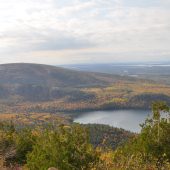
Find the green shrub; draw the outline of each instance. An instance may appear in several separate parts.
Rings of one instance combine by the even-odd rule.
[[[38,170],[36,169],[46,170],[50,167],[56,167],[62,170],[72,170],[89,169],[95,165],[98,161],[99,159],[98,154],[93,148],[91,144],[89,144],[88,135],[85,129],[80,127],[79,125],[74,125],[70,127],[68,127],[62,126],[56,129],[51,130],[47,129],[44,131],[38,136],[36,144],[33,147],[33,151],[27,155],[27,167],[32,170]]]

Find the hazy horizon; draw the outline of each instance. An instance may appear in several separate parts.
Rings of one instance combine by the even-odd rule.
[[[85,63],[84,62],[76,63],[51,63],[35,62],[26,62],[23,61],[19,62],[12,62],[0,63],[0,65],[7,64],[41,64],[55,66],[61,66],[59,67],[66,66],[74,66],[78,65],[76,66],[90,65],[88,66],[93,65],[104,65],[108,66],[106,65],[121,66],[148,66],[146,65],[151,66],[151,65],[154,66],[165,66],[170,67],[170,61],[156,61],[158,62],[152,61],[141,61],[135,62],[137,61],[133,62],[130,61],[126,62],[121,61],[119,62],[97,62],[93,63],[89,62]]]
[[[54,65],[71,64],[106,63],[117,63],[148,62],[170,62],[170,50],[169,46],[170,42],[170,0],[134,0],[75,0],[65,0],[61,1],[57,0],[35,0],[0,0],[0,19],[1,23],[0,32],[0,64],[7,63],[37,63]]]

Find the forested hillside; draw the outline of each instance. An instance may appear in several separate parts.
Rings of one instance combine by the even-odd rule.
[[[129,108],[138,109],[148,109],[154,100],[163,100],[170,104],[170,86],[166,84],[160,84],[159,82],[125,76],[86,72],[75,71],[57,67],[37,64],[24,64],[10,64],[0,65],[0,113],[30,113],[39,112],[43,113],[72,112],[77,112],[90,110],[111,109],[125,109]]]
[[[0,65],[0,84],[15,85],[24,85],[28,84],[33,85],[41,85],[49,87],[80,87],[97,86],[101,86],[110,84],[119,79],[127,79],[124,77],[113,75],[101,73],[86,72],[70,70],[71,69],[67,69],[60,67],[58,67],[47,65],[38,64],[20,63],[13,64],[4,64]]]
[[[116,129],[101,125],[90,125],[82,126],[77,124],[63,125],[56,126],[56,124],[50,124],[47,126],[39,125],[33,128],[29,126],[19,127],[11,122],[0,122],[0,159],[1,161],[0,168],[6,167],[21,168],[27,170],[46,170],[50,167],[55,167],[61,170],[78,170],[82,169],[87,170],[105,170],[103,169],[112,170],[168,170],[170,167],[170,148],[169,150],[170,138],[169,134],[170,132],[170,108],[163,102],[158,103],[154,103],[152,107],[153,114],[152,118],[146,120],[142,127],[141,133],[134,135],[120,129]],[[96,139],[97,135],[100,139]],[[114,145],[114,148],[109,147]],[[107,140],[108,135],[110,139]]]
[[[112,127],[107,125],[97,124],[88,124],[86,125],[81,125],[81,126],[86,128],[89,134],[90,143],[95,147],[108,148],[114,149],[123,144],[128,140],[136,135],[132,133],[123,129]]]

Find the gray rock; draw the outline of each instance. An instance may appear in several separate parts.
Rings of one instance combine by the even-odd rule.
[[[52,168],[48,168],[48,170],[59,170],[57,168],[51,167]]]

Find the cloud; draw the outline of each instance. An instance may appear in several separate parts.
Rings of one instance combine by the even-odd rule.
[[[170,60],[170,51],[169,47],[170,41],[170,0],[152,0],[148,1],[144,0],[106,0],[108,1],[100,0],[35,0],[37,1],[29,0],[0,0],[0,19],[1,23],[0,32],[0,48],[1,62],[16,61],[22,60],[36,62],[46,62],[48,60],[52,63],[59,61],[62,62],[69,61],[73,62],[88,61],[96,61],[96,62],[105,60],[112,61],[122,60],[122,56],[126,56],[126,60],[141,60],[142,57],[136,57],[139,56],[143,56],[143,60],[148,60],[148,56],[154,60],[162,59],[166,52],[166,60]]]
[[[76,49],[87,48],[91,48],[96,44],[93,44],[86,39],[81,39],[77,37],[74,37],[70,35],[66,35],[63,33],[61,33],[61,36],[58,32],[56,35],[49,37],[50,36],[44,37],[44,38],[42,42],[39,42],[34,45],[34,49],[37,50],[48,51],[53,50],[51,51],[60,50]]]

